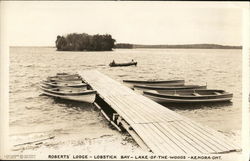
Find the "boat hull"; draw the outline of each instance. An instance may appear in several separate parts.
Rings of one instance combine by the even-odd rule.
[[[78,91],[83,90],[87,90],[87,84],[86,86],[82,86],[78,87],[80,86],[75,87],[67,86],[55,86],[42,83],[40,83],[40,87],[42,88],[49,89],[57,88],[60,89],[75,90],[80,90]]]
[[[184,86],[185,82],[184,80],[174,80],[158,81],[144,81],[128,80],[123,80],[123,83],[127,86],[131,88],[134,88],[134,85],[140,85],[155,86],[179,86],[177,85],[182,86],[180,85]]]
[[[80,78],[47,78],[48,81],[62,81],[60,82],[67,81],[80,82],[82,82],[82,79]]]
[[[73,83],[75,82],[54,82],[42,81],[41,84],[50,85],[48,86],[57,87],[72,87],[79,88],[83,88],[87,87],[87,84],[79,82]]]
[[[73,95],[75,96],[60,95],[56,94],[47,92],[45,91],[43,91],[44,94],[50,96],[57,98],[68,100],[80,102],[93,103],[95,101],[96,95],[97,94],[93,93],[85,95]]]
[[[82,102],[93,103],[95,101],[96,95],[96,91],[92,90],[88,90],[77,88],[65,87],[67,88],[49,88],[51,87],[41,85],[40,87],[43,91],[44,94],[50,96],[67,100]]]
[[[193,89],[206,89],[207,87],[207,86],[191,85],[181,85],[165,86],[157,86],[141,85],[134,85],[134,89],[141,90],[154,90],[158,91],[173,90],[178,90]]]
[[[156,102],[161,103],[202,103],[217,102],[224,102],[229,101],[233,98],[225,98],[209,99],[204,100],[196,99],[191,100],[187,99],[176,99],[164,98],[151,96],[145,95],[149,98]]]
[[[109,65],[110,67],[114,67],[127,66],[134,66],[132,65],[136,66],[137,64],[137,62],[131,62],[129,63],[116,63],[114,64],[110,63]]]
[[[173,95],[167,94],[159,94],[158,92],[154,91],[145,91],[144,90],[143,95],[159,103],[196,103],[215,102],[222,102],[229,101],[232,99],[233,95],[232,93],[228,93],[220,90],[194,90],[195,92],[197,91],[203,93],[207,91],[208,91],[208,94],[202,95],[195,93],[193,93],[197,95],[178,95],[178,92],[176,95],[172,94]],[[215,94],[210,94],[214,91]],[[217,92],[220,91],[220,93]],[[181,90],[180,92],[182,92]]]

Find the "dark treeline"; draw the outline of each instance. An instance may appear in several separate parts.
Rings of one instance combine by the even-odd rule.
[[[60,51],[111,51],[114,46],[115,40],[116,39],[113,39],[111,35],[107,34],[103,35],[95,34],[97,35],[89,35],[85,33],[80,34],[74,33],[63,36],[57,36],[56,45],[57,50]]]
[[[176,45],[147,45],[131,44],[123,43],[119,43],[115,45],[115,48],[173,48],[180,49],[178,48],[189,49],[242,49],[242,46],[230,46],[226,45],[210,44],[192,44]]]

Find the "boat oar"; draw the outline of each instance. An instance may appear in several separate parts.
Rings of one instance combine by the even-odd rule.
[[[37,141],[28,142],[20,144],[19,144],[13,146],[19,146],[29,144],[35,143],[39,142],[40,145],[42,140],[43,141],[53,139],[55,138],[55,136],[51,136],[51,137],[45,139],[35,140]]]

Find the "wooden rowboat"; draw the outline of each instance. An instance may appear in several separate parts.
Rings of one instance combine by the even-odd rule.
[[[149,98],[159,103],[189,103],[214,102],[218,102],[229,101],[232,99],[233,95],[232,93],[229,93],[223,90],[203,90],[199,89],[197,90],[183,90],[177,91],[179,90],[169,91],[144,91],[143,94]]]
[[[57,82],[59,81],[55,82],[47,81],[43,81],[40,83],[54,87],[71,87],[86,88],[87,86],[87,84],[80,82],[71,82],[73,81],[67,82],[59,82],[61,81]]]
[[[82,78],[78,77],[47,77],[47,80],[50,81],[82,81]]]
[[[79,74],[73,74],[62,72],[63,73],[58,73],[55,75],[60,76],[79,76]]]
[[[83,80],[81,79],[63,79],[51,78],[53,79],[47,78],[46,82],[47,81],[52,82],[67,83],[83,83]]]
[[[157,86],[169,86],[184,85],[185,81],[186,80],[123,80],[124,83],[131,88],[133,88],[134,85],[142,85]]]
[[[78,91],[87,90],[87,85],[83,86],[72,87],[68,86],[55,86],[51,85],[53,86],[44,83],[40,83],[40,87],[50,89],[57,89],[55,88],[70,90]]]
[[[77,74],[66,74],[68,73],[62,74],[64,73],[60,74],[56,73],[58,74],[54,76],[50,76],[46,78],[49,80],[57,79],[62,80],[77,80],[81,79],[82,80],[81,76]]]
[[[47,88],[40,86],[40,87],[43,91],[44,94],[50,96],[60,98],[62,99],[75,101],[82,102],[93,103],[95,100],[96,95],[96,91],[92,90],[88,90],[82,89],[83,90],[75,89],[71,88],[73,89],[54,88]]]
[[[158,91],[173,90],[178,90],[193,89],[205,89],[207,88],[206,84],[205,86],[195,85],[181,85],[165,86],[158,86],[142,85],[134,85],[134,89],[141,90],[154,90]]]
[[[115,63],[111,62],[109,65],[110,67],[114,67],[125,66],[130,66],[135,65],[136,67],[137,63],[137,62],[121,63]]]

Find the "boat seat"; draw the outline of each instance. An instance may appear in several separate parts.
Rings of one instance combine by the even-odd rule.
[[[202,96],[198,93],[194,92],[193,95],[196,96]]]
[[[220,95],[222,94],[218,92],[214,92],[214,94],[219,95]]]

